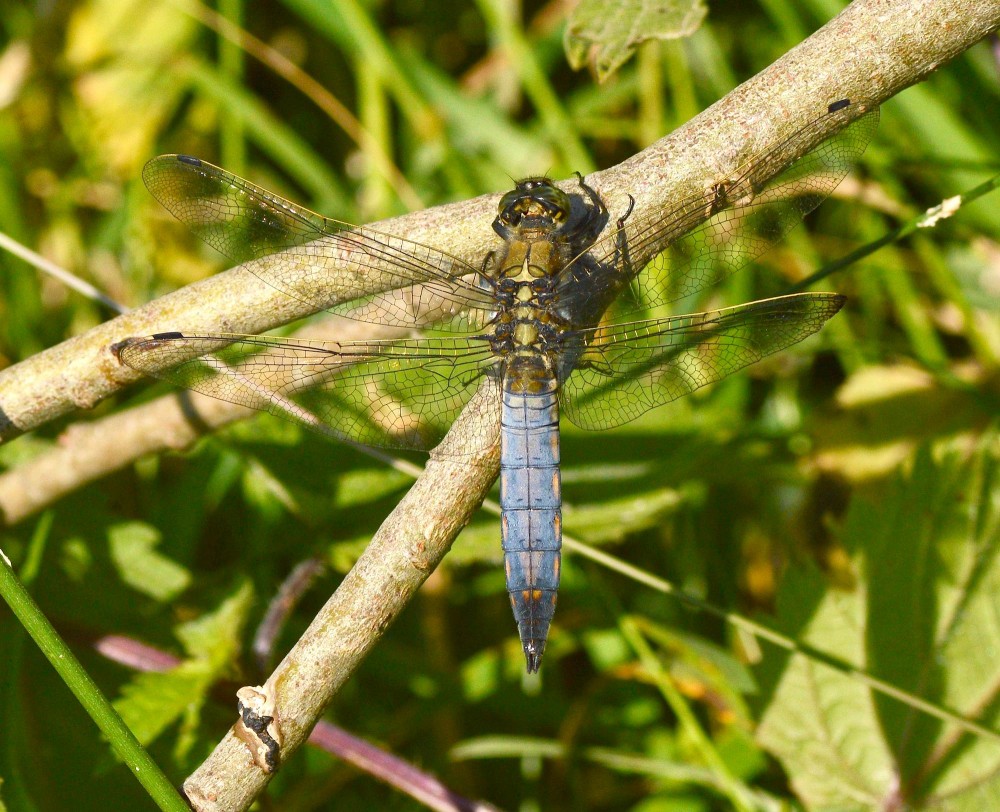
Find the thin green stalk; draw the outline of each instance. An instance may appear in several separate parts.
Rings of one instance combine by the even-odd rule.
[[[86,297],[103,305],[119,313],[128,312],[128,308],[116,302],[95,287],[25,246],[5,233],[0,232],[0,250],[5,250],[42,272],[50,276]]]
[[[612,770],[705,787],[715,790],[719,789],[718,777],[708,769],[639,754],[625,753],[607,748],[572,746],[563,741],[496,735],[466,739],[452,748],[448,754],[456,761],[532,757],[542,759],[573,759],[602,765]]]
[[[500,0],[478,0],[477,4],[490,30],[495,33],[501,46],[506,52],[512,68],[519,76],[522,88],[531,100],[553,144],[561,150],[567,165],[584,174],[590,174],[595,168],[590,154],[580,139],[574,122],[568,114],[536,58],[536,54]]]
[[[190,812],[190,808],[181,797],[171,782],[145,750],[49,622],[13,570],[7,557],[0,550],[0,594],[29,634],[107,739],[113,751],[129,768],[159,807],[167,812]]]
[[[681,727],[691,741],[704,762],[709,766],[719,781],[719,789],[729,800],[736,810],[749,810],[756,807],[750,799],[748,790],[732,775],[708,736],[703,729],[688,704],[677,689],[669,675],[665,673],[660,662],[648,645],[632,618],[623,616],[619,622],[619,627],[647,671],[653,678],[662,695],[677,717]]]
[[[378,74],[384,86],[396,98],[401,113],[410,123],[419,139],[434,145],[440,144],[443,132],[443,125],[438,115],[410,80],[381,29],[373,20],[366,7],[354,0],[340,0],[333,4],[320,0],[286,0],[286,4],[313,25],[317,31],[333,40]]]
[[[224,114],[220,118],[220,154],[224,165],[232,171],[240,175],[245,174],[246,162],[246,146],[244,124],[239,117]],[[220,36],[218,41],[219,55],[219,71],[231,86],[243,86],[244,72],[244,55],[240,46],[224,36]],[[242,27],[243,7],[243,0],[219,0],[219,13],[234,26]]]
[[[3,744],[7,769],[3,777],[3,796],[11,808],[33,812],[39,808],[34,798],[25,775],[25,764],[29,750],[22,732],[28,728],[22,703],[13,699],[18,695],[23,665],[26,636],[21,629],[14,627],[10,633],[4,659],[0,664],[0,695],[9,698],[5,704],[3,717],[4,731]],[[22,582],[28,585],[34,583],[39,571],[55,515],[53,511],[46,511],[39,519],[29,541],[21,571]]]
[[[947,219],[974,201],[1000,187],[1000,174],[965,193],[949,198],[910,219],[891,231],[820,269],[789,288],[788,293],[801,291],[886,247],[922,230],[933,228],[942,220]],[[948,380],[953,385],[965,388],[963,384],[948,373],[946,366],[946,355],[926,321],[926,317],[916,300],[909,281],[899,272],[892,272],[885,279],[897,307],[904,307],[898,312],[924,363]],[[952,299],[962,311],[970,330],[979,341],[972,341],[981,358],[992,358],[992,353],[976,329],[973,313],[962,295]],[[948,283],[948,274],[941,269],[934,269],[931,276],[938,289],[947,293],[955,287],[953,282]]]
[[[607,568],[664,594],[673,596],[688,606],[718,618],[735,628],[790,652],[800,654],[857,680],[875,692],[892,698],[914,709],[954,725],[967,732],[1000,743],[1000,733],[904,690],[874,676],[867,671],[822,650],[796,640],[770,627],[725,610],[676,588],[668,581],[629,564],[605,552],[587,545],[564,533],[563,546],[566,551],[581,555]],[[415,478],[420,475],[421,468],[381,451],[349,442],[354,448]],[[485,499],[482,504],[484,510],[496,516],[501,516],[500,504],[490,499]]]
[[[941,220],[951,216],[960,209],[988,193],[1000,188],[1000,175],[997,175],[968,192],[948,199],[909,220],[880,238],[861,247],[819,270],[788,289],[786,293],[791,293],[801,291],[870,255],[885,246],[898,241],[922,228],[932,228]]]
[[[645,43],[639,48],[636,69],[638,81],[636,89],[638,106],[635,126],[640,148],[644,148],[663,135],[664,129],[664,91],[662,47],[660,41],[654,39]]]
[[[350,198],[340,181],[306,141],[273,114],[263,102],[240,85],[231,85],[214,67],[195,58],[190,58],[178,63],[176,68],[198,92],[218,103],[223,114],[233,116],[247,125],[250,136],[312,195],[314,207],[326,211],[345,211],[350,205]]]

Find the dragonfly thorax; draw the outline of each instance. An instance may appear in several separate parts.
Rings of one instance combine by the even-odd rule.
[[[547,357],[558,352],[560,335],[570,325],[553,304],[560,274],[568,267],[579,247],[573,242],[579,225],[570,223],[570,198],[547,178],[536,177],[523,180],[502,198],[493,227],[506,241],[506,246],[492,267],[491,275],[499,307],[493,318],[492,349],[506,364],[519,363],[531,356],[545,356],[544,368],[551,370],[555,368],[554,358]]]

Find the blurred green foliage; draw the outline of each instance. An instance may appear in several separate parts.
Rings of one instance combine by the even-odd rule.
[[[650,44],[600,87],[565,63],[563,7],[443,0],[220,2],[218,9],[259,39],[238,48],[208,9],[188,1],[92,0],[0,6],[0,229],[132,307],[217,271],[223,264],[154,205],[137,178],[144,162],[159,152],[195,153],[331,216],[358,223],[510,186],[510,178],[546,171],[556,177],[616,163],[681,123],[802,40],[840,8],[829,0],[714,3],[706,23],[687,40]],[[726,610],[763,618],[916,694],[995,726],[997,630],[993,582],[999,543],[996,421],[1000,346],[1000,227],[996,199],[987,197],[937,228],[883,251],[831,280],[850,302],[817,339],[612,433],[588,434],[564,424],[565,531]],[[497,519],[482,514],[332,705],[327,718],[436,774],[455,792],[508,809],[665,811],[727,809],[726,781],[757,801],[862,808],[891,796],[914,805],[948,792],[956,809],[984,809],[976,782],[995,772],[997,746],[939,723],[799,655],[792,656],[577,555],[566,556],[560,603],[540,681],[527,680],[503,585]],[[210,692],[220,679],[259,682],[249,650],[253,629],[289,570],[312,554],[330,568],[292,617],[277,646],[289,646],[409,484],[403,475],[267,417],[259,417],[204,440],[189,452],[148,459],[56,503],[36,536],[37,518],[0,531],[0,545],[17,566],[36,558],[35,596],[172,776],[181,781],[234,720],[234,707]],[[707,308],[773,295],[827,260],[881,235],[902,218],[993,175],[1000,152],[1000,89],[993,55],[983,43],[884,106],[882,127],[857,173],[782,246],[702,300]],[[11,810],[152,809],[131,777],[113,765],[93,726],[5,610],[0,612],[0,797]],[[110,314],[10,256],[0,254],[0,367],[12,364],[104,320]],[[419,804],[316,750],[292,758],[269,789],[279,809],[412,809]],[[92,640],[109,633],[132,636],[182,659],[170,674],[141,676],[96,654]],[[0,466],[13,467],[54,444],[67,420],[0,449]],[[279,76],[279,57],[319,83],[344,109]],[[653,670],[631,642],[638,633],[659,666]]]

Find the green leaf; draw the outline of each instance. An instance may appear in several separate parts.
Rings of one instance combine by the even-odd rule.
[[[67,29],[64,63],[76,75],[84,77],[85,90],[79,94],[76,111],[79,136],[105,162],[114,166],[127,175],[141,167],[167,120],[173,115],[187,88],[170,67],[177,54],[189,54],[199,30],[196,21],[167,7],[136,0],[117,2],[99,1],[74,8],[72,23]],[[135,104],[143,105],[144,115],[134,115]]]
[[[253,587],[248,582],[243,584],[213,612],[206,614],[195,620],[184,623],[176,628],[175,632],[191,658],[204,659],[212,663],[217,670],[226,665],[233,659],[240,649],[241,632],[254,599]]]
[[[630,808],[630,812],[704,812],[709,807],[702,798],[691,795],[679,795],[674,789],[667,794],[660,796],[651,796],[644,799],[634,806]]]
[[[133,588],[159,601],[165,602],[175,597],[189,585],[191,578],[190,574],[185,568],[154,550],[161,540],[159,530],[142,522],[128,522],[113,526],[108,532],[110,557],[123,581]]]
[[[850,593],[830,588],[816,571],[794,570],[786,576],[779,597],[780,624],[807,643],[941,707],[995,729],[1000,705],[1000,624],[995,603],[1000,587],[1000,439],[991,434],[971,461],[952,450],[936,461],[926,447],[917,454],[910,474],[897,479],[887,496],[879,501],[854,498],[841,535],[860,578]],[[948,810],[991,808],[1000,788],[1000,749],[995,742],[975,737],[903,703],[869,691],[861,681],[825,664],[795,653],[771,676],[773,694],[758,731],[759,741],[782,761],[794,788],[809,808],[917,808],[946,797]]]
[[[138,674],[123,687],[121,696],[114,704],[119,713],[142,744],[146,745],[155,740],[170,724],[183,715],[193,712],[197,714],[213,681],[213,677],[205,662],[188,662],[166,672],[151,672]]]
[[[166,672],[138,674],[123,687],[121,697],[113,704],[142,744],[148,744],[178,719],[183,723],[177,750],[181,757],[197,739],[191,734],[200,719],[200,711],[211,687],[228,669],[239,650],[240,635],[253,599],[252,586],[244,583],[214,611],[177,627],[175,631],[189,655],[188,659]]]
[[[638,624],[646,636],[660,647],[668,659],[672,676],[677,683],[690,685],[689,695],[702,696],[710,700],[714,708],[722,714],[745,720],[749,716],[740,695],[757,693],[756,682],[747,668],[728,651],[706,639],[659,624],[649,618],[635,618]]]
[[[391,469],[379,468],[366,468],[346,472],[339,478],[334,502],[337,508],[343,508],[372,504],[405,488],[412,482],[412,477]]]
[[[294,515],[299,515],[301,510],[290,490],[261,460],[249,456],[242,478],[243,492],[248,502],[257,513],[269,520],[275,520],[285,511]]]
[[[618,629],[604,629],[596,628],[583,631],[581,638],[582,644],[595,668],[605,672],[628,661],[633,655],[632,651]]]
[[[499,520],[494,516],[486,516],[471,523],[463,529],[453,544],[451,550],[444,560],[445,566],[460,566],[480,562],[485,562],[491,565],[498,565],[502,559]]]
[[[708,11],[702,0],[626,0],[616,3],[609,3],[604,0],[582,0],[569,19],[564,38],[564,45],[569,62],[574,69],[579,69],[588,63],[601,83],[630,58],[638,45],[650,39],[674,39],[689,36],[699,27]]]
[[[669,488],[651,490],[621,498],[579,506],[564,504],[563,514],[566,528],[587,543],[602,543],[622,540],[630,533],[650,528],[661,524],[664,518],[677,510],[684,502],[685,495],[681,491]]]
[[[460,677],[464,699],[470,703],[475,703],[493,695],[501,688],[503,664],[498,653],[495,649],[485,649],[470,657],[462,666]]]

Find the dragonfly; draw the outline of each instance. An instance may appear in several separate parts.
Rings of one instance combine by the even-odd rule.
[[[633,216],[633,198],[614,220],[600,195],[579,176],[569,193],[545,176],[525,179],[501,197],[492,229],[504,242],[478,265],[404,237],[323,217],[202,160],[181,154],[156,157],[144,167],[143,179],[152,196],[203,240],[281,292],[338,315],[398,328],[432,328],[422,337],[352,341],[312,341],[284,337],[174,331],[127,339],[116,346],[120,361],[130,367],[205,394],[285,417],[334,438],[383,448],[431,450],[474,395],[492,430],[438,454],[469,461],[486,448],[500,447],[501,541],[509,596],[529,673],[539,669],[555,609],[561,564],[560,415],[590,431],[615,427],[805,339],[840,310],[845,298],[833,293],[797,293],[713,311],[648,318],[650,312],[697,292],[744,267],[827,197],[864,151],[877,126],[878,108],[840,99],[778,144],[746,158],[735,172],[665,210]]]

